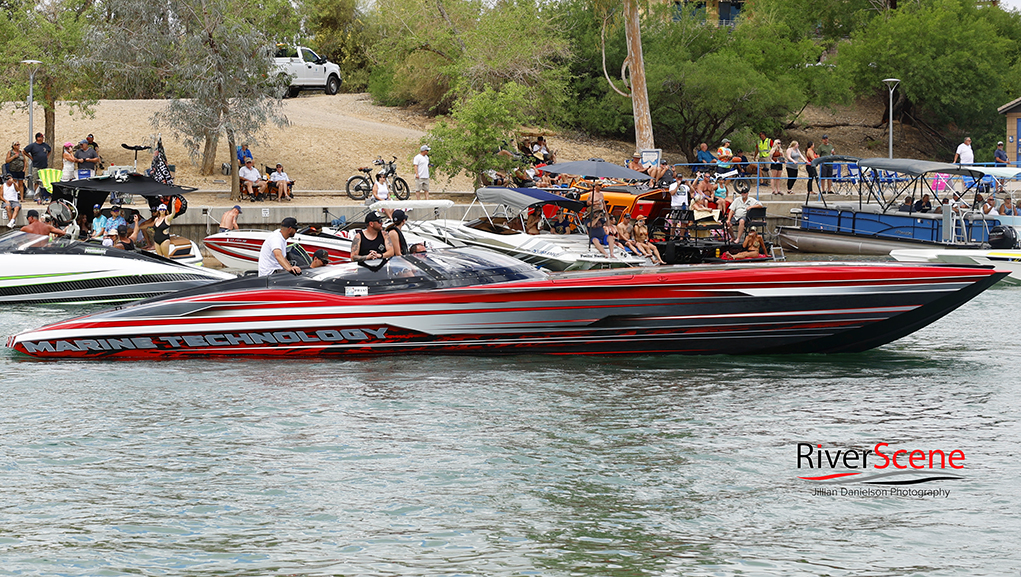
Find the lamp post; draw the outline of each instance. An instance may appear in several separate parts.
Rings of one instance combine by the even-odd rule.
[[[899,84],[900,80],[896,78],[888,78],[883,80],[883,81],[887,86],[889,90],[889,116],[888,120],[889,140],[889,145],[888,158],[893,158],[893,129],[892,125],[893,115],[893,97],[894,91]]]
[[[37,60],[22,60],[21,63],[29,67],[30,75],[30,90],[28,99],[29,113],[29,133],[28,142],[35,142],[33,123],[34,97],[33,93],[34,85],[34,76],[42,64],[42,62]]]

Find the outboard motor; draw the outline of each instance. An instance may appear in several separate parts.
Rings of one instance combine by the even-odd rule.
[[[1013,227],[1004,225],[997,225],[990,230],[988,242],[991,248],[998,249],[1014,249],[1017,245],[1018,237],[1017,233]]]

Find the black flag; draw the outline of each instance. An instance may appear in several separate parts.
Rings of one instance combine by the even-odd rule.
[[[164,184],[170,185],[174,185],[174,179],[169,169],[161,137],[160,136],[155,150],[150,171],[150,176],[154,179]]]

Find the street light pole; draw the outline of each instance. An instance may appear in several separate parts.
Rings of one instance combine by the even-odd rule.
[[[24,60],[20,62],[30,67],[30,90],[28,99],[29,113],[29,133],[28,142],[30,143],[35,142],[33,123],[34,99],[33,91],[34,89],[34,76],[43,62],[36,60]]]
[[[888,120],[889,142],[888,158],[893,158],[893,128],[892,124],[893,118],[893,97],[894,91],[899,84],[900,80],[896,78],[888,78],[883,80],[889,90],[889,115]]]

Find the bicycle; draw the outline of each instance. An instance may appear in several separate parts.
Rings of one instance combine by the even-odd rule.
[[[410,196],[410,189],[406,181],[397,175],[396,163],[397,157],[393,155],[393,160],[388,162],[379,157],[372,164],[383,167],[380,172],[384,177],[390,190],[398,200],[408,200]],[[351,200],[363,200],[371,195],[373,185],[370,177],[374,168],[368,167],[361,167],[357,169],[365,175],[353,175],[346,182],[346,191]]]

